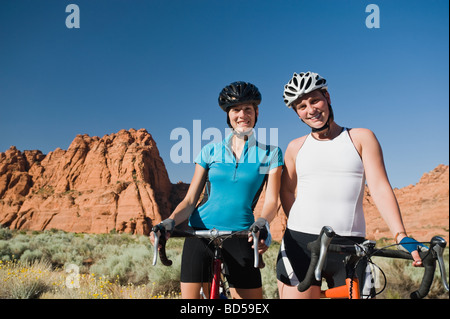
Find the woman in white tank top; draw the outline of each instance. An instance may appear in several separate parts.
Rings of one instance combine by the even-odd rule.
[[[316,73],[307,72],[294,75],[284,89],[284,100],[288,107],[292,107],[300,119],[312,129],[311,134],[295,139],[289,144],[285,153],[285,168],[283,172],[280,195],[282,206],[288,217],[287,227],[277,263],[277,273],[280,298],[318,298],[320,294],[320,286],[313,286],[304,293],[299,292],[295,286],[304,278],[303,270],[305,265],[297,265],[304,262],[303,252],[295,251],[295,247],[299,247],[307,243],[294,243],[312,235],[317,236],[324,225],[331,226],[337,234],[344,236],[354,236],[363,239],[365,235],[365,224],[362,203],[366,179],[375,204],[398,242],[407,237],[396,198],[389,183],[384,164],[381,148],[374,134],[370,130],[362,128],[345,129],[335,123],[329,94],[327,88],[326,80]],[[421,262],[417,250],[411,252],[414,259],[413,265],[420,266]]]

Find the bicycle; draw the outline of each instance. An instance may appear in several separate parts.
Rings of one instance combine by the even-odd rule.
[[[395,244],[380,248],[376,248],[376,242],[368,240],[361,244],[353,243],[349,245],[335,244],[331,244],[332,238],[338,236],[330,226],[324,226],[321,231],[318,237],[315,241],[308,243],[307,247],[311,253],[311,261],[304,280],[298,284],[297,288],[300,292],[304,292],[310,287],[314,280],[321,281],[322,279],[321,273],[328,252],[346,254],[345,261],[345,265],[347,273],[346,284],[321,291],[321,298],[340,299],[338,298],[358,299],[362,298],[359,281],[355,273],[356,266],[363,260],[373,264],[371,260],[371,256],[406,259],[413,260],[412,256],[407,252],[399,250],[389,249],[389,247],[399,245]],[[438,262],[444,288],[449,291],[444,262],[443,257],[443,253],[447,243],[442,237],[434,236],[429,242],[423,242],[430,245],[427,251],[419,252],[421,258],[425,269],[419,289],[410,294],[410,299],[420,299],[427,296],[432,283],[436,267],[436,259]],[[376,293],[373,290],[368,297],[374,297],[385,289],[386,285],[386,275],[381,271],[385,279],[385,284],[383,288],[380,292]]]
[[[214,228],[209,230],[184,230],[186,231],[175,230],[170,237],[191,237],[204,238],[209,240],[209,244],[214,244],[214,255],[211,269],[213,270],[212,277],[211,287],[209,295],[209,299],[227,299],[230,297],[229,292],[229,288],[225,280],[222,267],[223,263],[222,250],[222,245],[225,240],[234,237],[248,238],[249,230],[241,231],[220,231]],[[165,247],[166,243],[165,229],[157,224],[152,230],[155,234],[155,238],[153,264],[155,266],[157,262],[158,251],[161,263],[166,266],[172,266],[172,261],[167,258]],[[264,268],[264,263],[262,257],[258,252],[259,231],[252,231],[254,258],[254,268]],[[206,299],[206,297],[203,292],[200,292],[202,297]],[[162,247],[158,250],[158,245]]]

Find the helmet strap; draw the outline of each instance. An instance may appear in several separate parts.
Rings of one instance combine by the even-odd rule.
[[[324,136],[328,136],[329,133],[330,123],[331,120],[335,118],[334,117],[333,111],[331,105],[332,104],[328,104],[329,108],[329,115],[327,121],[323,126],[319,128],[315,128],[311,127],[311,128],[312,133],[315,133],[320,132],[326,130],[328,130],[328,132],[324,134],[326,135]]]
[[[328,129],[329,129],[329,120],[328,120],[325,125],[320,128],[312,128],[312,133],[320,132],[325,130]],[[328,134],[327,132],[326,136]]]

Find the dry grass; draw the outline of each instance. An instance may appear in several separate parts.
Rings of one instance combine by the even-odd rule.
[[[162,293],[155,282],[146,284],[137,285],[131,284],[123,285],[119,283],[119,279],[112,281],[106,278],[93,273],[85,274],[79,274],[58,269],[53,270],[50,264],[46,262],[35,262],[31,264],[24,264],[19,261],[0,261],[0,298],[3,299],[107,299],[146,299],[179,298],[179,293],[174,291],[165,293]]]
[[[419,288],[424,272],[424,267],[413,267],[411,261],[374,257],[374,261],[385,273],[387,280],[387,284],[385,289],[381,294],[376,297],[379,299],[409,299],[411,293]],[[449,294],[443,286],[438,265],[437,265],[433,283],[430,289],[429,294],[425,297],[428,299],[449,299]],[[448,282],[448,247],[443,261],[446,263],[447,277]],[[384,285],[384,279],[379,275],[380,279],[379,285]]]
[[[73,234],[57,231],[38,233],[20,233],[0,228],[0,299],[155,299],[180,298],[179,276],[181,260],[182,239],[172,239],[168,241],[167,251],[169,258],[174,261],[171,267],[162,266],[160,262],[156,267],[151,265],[153,254],[147,237],[118,234],[107,234],[91,235]],[[407,261],[386,259],[377,257],[373,260],[382,268],[387,277],[387,286],[383,293],[376,297],[380,299],[408,299],[411,291],[418,288],[423,272],[423,268],[416,269]],[[264,299],[277,299],[276,260],[279,247],[279,243],[274,243],[264,255],[266,266],[262,271]],[[444,291],[437,267],[434,283],[427,298],[436,299],[448,299],[448,292]],[[446,268],[448,272],[448,247],[445,253]],[[385,283],[380,275],[378,290]]]

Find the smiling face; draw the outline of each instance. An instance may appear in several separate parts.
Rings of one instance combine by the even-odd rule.
[[[330,97],[327,91],[315,90],[303,96],[297,100],[292,103],[292,106],[302,121],[306,124],[312,128],[320,128],[324,126],[327,122],[329,118],[330,114],[330,110],[329,106],[330,102]]]
[[[255,125],[258,114],[258,108],[251,104],[240,104],[229,108],[228,115],[229,123],[234,130],[239,133],[244,133],[252,130]]]

